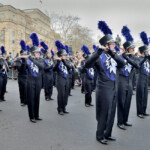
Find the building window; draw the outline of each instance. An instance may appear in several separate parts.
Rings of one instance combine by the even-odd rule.
[[[15,42],[15,31],[13,31],[12,34],[12,44],[16,43]]]
[[[20,30],[18,33],[18,36],[19,40],[23,39],[23,34]]]
[[[0,16],[0,19],[3,21],[5,18],[5,14],[3,12]]]
[[[1,42],[4,42],[5,40],[5,30],[1,30]]]
[[[15,21],[15,15],[13,14],[11,14],[11,19],[10,17],[11,21]]]

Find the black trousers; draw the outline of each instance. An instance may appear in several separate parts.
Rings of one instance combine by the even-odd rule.
[[[27,76],[23,75],[25,76],[18,76],[18,81],[19,89],[20,99],[20,103],[27,104]]]
[[[117,101],[117,97],[115,93],[112,103],[109,105],[109,108],[107,122],[105,130],[105,135],[104,133],[105,137],[110,137],[112,133],[112,130],[115,118],[116,110]]]
[[[91,90],[95,90],[96,88],[97,75],[97,72],[95,70],[94,74],[95,72],[94,76],[93,85],[93,89]]]
[[[40,99],[41,83],[40,84],[41,80],[39,80],[39,78],[30,77],[26,80],[28,81],[27,84],[27,100],[28,108],[29,118],[31,119],[38,118],[39,116],[39,109]]]
[[[72,85],[72,74],[69,74],[68,77],[68,95],[72,94],[71,93]]]
[[[137,77],[136,93],[136,99],[137,111],[137,115],[141,114],[146,113],[147,104],[148,96],[148,76],[142,75]]]
[[[53,91],[53,78],[54,80],[53,76],[53,72],[45,72],[44,75],[45,73],[44,80],[45,80],[44,83],[45,99],[50,99],[52,95]]]
[[[53,84],[56,88],[57,83],[56,85],[56,81],[57,73],[55,72],[53,72]]]
[[[71,86],[72,90],[74,88],[75,80],[75,72],[73,70],[72,75],[72,79]]]
[[[118,86],[117,101],[117,112],[118,124],[123,124],[127,122],[128,122],[129,113],[130,109],[132,96],[133,90],[133,84],[132,80],[127,77],[122,77],[117,80],[119,80],[118,82]]]
[[[58,93],[57,97],[58,109],[57,107],[58,112],[63,111],[65,110],[68,102],[68,88],[67,79],[69,78],[65,78],[60,75],[57,74],[57,83],[56,81],[57,85],[57,87],[56,85]]]
[[[5,73],[4,78],[4,92],[6,93],[7,80],[7,75]]]
[[[5,88],[5,82],[4,75],[3,77],[1,73],[0,76],[0,99],[3,100],[4,100]]]
[[[84,86],[85,88],[84,81],[84,73],[81,73],[81,78],[82,82],[81,89],[82,94],[84,91]]]
[[[115,113],[116,107],[116,94],[114,84],[106,85],[100,85],[96,87],[96,111],[97,127],[96,136],[98,139],[102,139],[107,136],[111,136],[112,129],[114,122]]]
[[[91,104],[92,100],[92,96],[93,84],[93,80],[92,80],[85,78],[84,79],[84,84],[85,98],[85,104]]]

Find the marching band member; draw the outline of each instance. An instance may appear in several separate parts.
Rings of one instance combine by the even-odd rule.
[[[66,111],[67,102],[68,98],[67,80],[68,74],[68,69],[71,69],[70,65],[67,64],[66,59],[67,54],[65,48],[65,47],[60,41],[56,41],[55,44],[57,48],[58,52],[57,53],[58,57],[53,70],[57,72],[56,81],[57,79],[56,83],[56,87],[58,92],[57,100],[58,106],[57,108],[59,116],[60,115],[64,115],[66,113],[70,113]]]
[[[117,68],[124,67],[125,63],[117,54],[114,49],[115,47],[115,41],[112,37],[112,32],[104,21],[100,21],[98,24],[98,28],[106,35],[99,40],[100,44],[104,47],[104,49],[100,48],[90,57],[88,59],[85,65],[85,67],[89,67],[89,68],[94,65],[96,65],[95,66],[97,70],[97,76],[96,97],[96,109],[97,127],[96,138],[100,143],[104,144],[108,144],[108,143],[107,139],[112,141],[117,140],[111,135],[112,133],[112,129],[114,122],[115,113],[116,107],[116,79],[116,72]]]
[[[44,83],[45,99],[46,101],[53,100],[51,96],[52,96],[53,90],[53,62],[51,50],[49,50],[49,47],[43,42],[40,43],[40,44],[44,49],[45,58],[44,59]]]
[[[87,68],[86,69],[85,64],[88,58],[91,54],[91,53],[88,47],[84,45],[81,47],[81,49],[83,52],[84,53],[83,56],[85,59],[84,63],[82,67],[82,71],[84,74],[84,79],[83,77],[84,82],[82,83],[84,83],[83,87],[84,85],[85,99],[85,106],[88,107],[93,106],[92,102],[91,104],[92,100],[92,95],[93,85],[94,75],[94,71],[93,67]]]

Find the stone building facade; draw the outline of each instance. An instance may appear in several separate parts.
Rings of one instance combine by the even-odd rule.
[[[40,40],[41,41],[45,41],[46,45],[47,43],[49,47],[55,49],[55,48],[54,44],[55,40],[60,39],[60,38],[59,34],[55,33],[50,27],[50,18],[41,11],[38,9],[31,9],[23,10],[17,9],[12,6],[8,5],[4,5],[0,4],[0,46],[5,46],[8,55],[9,51],[10,52],[15,56],[20,50],[20,46],[19,44],[21,39],[24,39],[28,45],[32,46],[32,43],[29,37],[32,32],[36,32],[37,33]]]

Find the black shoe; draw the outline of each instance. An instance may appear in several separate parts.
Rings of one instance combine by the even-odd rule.
[[[85,104],[85,107],[90,107],[90,105],[89,104]]]
[[[91,106],[95,106],[93,104],[89,104]]]
[[[83,91],[80,92],[83,94],[85,94],[85,92]]]
[[[133,125],[127,122],[123,124],[126,126],[131,126]]]
[[[25,106],[25,104],[23,103],[21,103],[20,106]]]
[[[98,139],[97,137],[97,141],[98,141],[102,144],[103,144],[107,145],[108,143],[109,142],[105,139]]]
[[[44,100],[49,101],[51,100],[47,98]]]
[[[63,112],[65,114],[69,114],[69,111],[68,113],[65,109]]]
[[[42,119],[38,117],[39,118],[35,118],[35,120],[42,121],[44,119]]]
[[[124,124],[117,124],[118,127],[123,130],[127,130],[126,129]]]
[[[59,115],[63,115],[65,114],[61,111],[62,112],[58,112]]]
[[[31,119],[29,120],[33,123],[36,123],[36,120],[35,119]]]
[[[72,96],[70,93],[69,96]]]
[[[143,114],[139,114],[137,115],[138,117],[143,119],[144,118]]]
[[[50,97],[49,100],[54,100],[54,99]]]
[[[145,113],[143,113],[143,116],[149,116],[149,114]]]
[[[1,102],[6,101],[5,99],[0,99]]]
[[[105,137],[106,139],[112,141],[116,141],[116,138],[111,136],[109,137]]]

